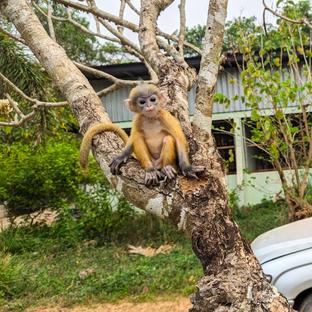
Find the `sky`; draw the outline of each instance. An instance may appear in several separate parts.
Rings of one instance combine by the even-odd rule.
[[[262,0],[229,0],[228,5],[228,9],[227,20],[231,20],[236,17],[243,16],[247,17],[255,15],[258,23],[262,25],[262,15],[263,9]],[[186,0],[186,23],[188,27],[191,27],[199,24],[203,25],[206,23],[209,0]],[[171,33],[179,28],[179,12],[178,8],[179,0],[175,0],[173,4],[168,7],[160,16],[158,21],[158,25],[160,29],[166,32]],[[118,16],[120,0],[100,0],[95,2],[100,8],[113,14]],[[138,22],[137,16],[127,7],[125,14],[126,19],[134,22]],[[274,19],[270,13],[267,13],[266,18],[267,22],[274,22]],[[273,6],[276,0],[266,0],[267,5]],[[132,0],[132,3],[137,7],[139,7],[140,0]],[[94,23],[91,19],[91,28],[95,29]],[[134,39],[135,35],[130,33],[127,35]]]

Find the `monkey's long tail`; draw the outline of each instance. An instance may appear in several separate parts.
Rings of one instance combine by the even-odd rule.
[[[88,156],[91,148],[92,140],[95,135],[100,133],[102,132],[109,131],[113,132],[119,136],[124,142],[125,143],[127,142],[129,137],[128,136],[126,132],[118,126],[112,123],[100,123],[90,127],[85,134],[81,143],[80,148],[80,165],[84,170],[87,168],[88,164]]]

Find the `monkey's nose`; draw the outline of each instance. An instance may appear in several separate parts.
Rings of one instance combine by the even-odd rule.
[[[152,106],[147,106],[146,109],[146,111],[153,111],[154,109],[154,107]]]

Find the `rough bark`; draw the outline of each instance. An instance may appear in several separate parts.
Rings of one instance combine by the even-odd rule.
[[[192,299],[194,305],[191,311],[289,311],[286,301],[265,279],[258,263],[252,254],[249,246],[241,237],[228,208],[224,175],[219,157],[211,140],[202,141],[197,128],[193,133],[188,116],[187,91],[194,82],[195,72],[176,60],[171,60],[160,54],[155,37],[157,16],[173,0],[145,0],[141,3],[140,44],[142,52],[158,74],[162,87],[167,90],[171,101],[166,105],[180,120],[190,141],[191,155],[196,163],[206,165],[207,170],[199,180],[188,180],[180,176],[175,183],[149,188],[143,185],[144,173],[133,159],[122,170],[123,175],[118,177],[110,175],[107,164],[121,147],[121,141],[112,134],[103,134],[96,137],[93,144],[93,152],[96,159],[113,186],[135,205],[169,220],[175,225],[191,234],[194,251],[201,261],[205,275],[198,284],[198,290]],[[68,101],[79,123],[82,134],[92,123],[109,121],[101,102],[86,79],[67,57],[63,49],[54,42],[46,33],[31,9],[24,0],[1,0],[0,9],[15,25],[22,37],[52,78]]]

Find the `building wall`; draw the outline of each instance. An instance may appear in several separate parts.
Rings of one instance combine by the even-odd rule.
[[[237,112],[245,112],[250,110],[241,99],[243,95],[243,88],[241,79],[238,70],[234,68],[227,68],[219,74],[216,87],[216,92],[221,93],[230,99],[230,105],[215,103],[213,111],[215,115],[232,113]],[[124,104],[124,100],[127,99],[131,87],[124,87],[103,97],[102,100],[107,111],[113,122],[125,123],[132,120],[133,113],[129,112],[127,108]],[[107,87],[107,82],[103,79],[98,79],[96,80],[91,80],[90,82],[96,91],[102,90],[105,87]],[[195,87],[189,93],[190,114],[193,116],[195,100]],[[264,100],[263,103],[260,103],[260,108],[265,109],[269,109],[270,107],[267,101]],[[231,99],[235,96],[238,96],[238,99],[234,101]],[[294,106],[292,102],[289,106]],[[221,119],[222,115],[218,118]]]

